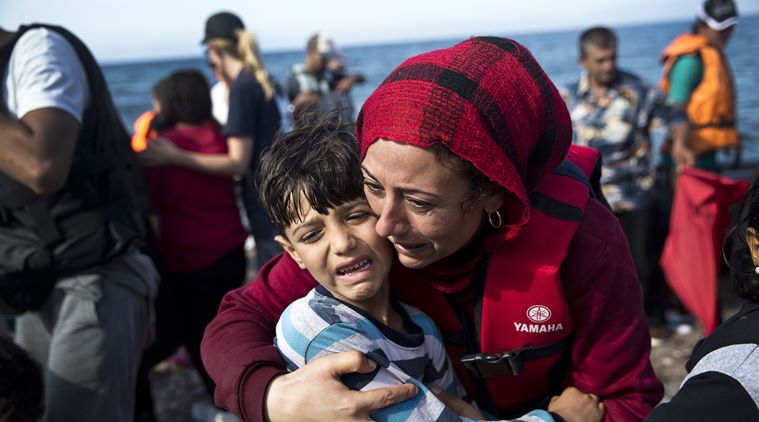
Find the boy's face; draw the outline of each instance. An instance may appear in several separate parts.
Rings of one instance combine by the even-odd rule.
[[[301,268],[307,269],[315,279],[337,298],[360,308],[372,303],[376,295],[378,299],[386,300],[387,294],[377,296],[380,293],[388,291],[387,279],[392,262],[392,254],[390,244],[375,232],[376,216],[363,198],[348,202],[329,210],[328,215],[323,215],[311,208],[302,192],[299,198],[302,210],[308,210],[301,221],[295,221],[285,229],[285,237],[278,235],[276,239]]]

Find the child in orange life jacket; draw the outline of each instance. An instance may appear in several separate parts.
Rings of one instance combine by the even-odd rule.
[[[262,158],[257,175],[257,184],[265,211],[280,234],[276,239],[295,262],[310,273],[320,283],[307,296],[290,304],[277,323],[275,344],[292,371],[324,355],[352,350],[362,352],[378,367],[374,372],[343,377],[342,382],[353,390],[371,390],[382,386],[406,383],[415,385],[419,391],[412,400],[374,412],[371,416],[374,420],[470,420],[484,417],[470,404],[447,355],[440,332],[432,320],[418,309],[391,299],[389,292],[389,273],[393,259],[390,244],[375,232],[376,217],[363,196],[357,143],[354,137],[334,118],[318,121],[301,120],[299,128],[287,135],[276,139]],[[521,417],[520,421],[544,422],[558,420],[600,421],[604,412],[597,399],[571,387],[549,405],[548,410],[535,410]]]
[[[147,148],[148,141],[156,138],[157,134],[156,130],[152,127],[152,123],[156,115],[161,112],[161,105],[159,97],[163,95],[159,91],[166,89],[167,83],[158,83],[153,87],[152,94],[152,109],[144,112],[136,119],[133,125],[134,132],[131,139],[131,147],[136,152],[141,152]]]

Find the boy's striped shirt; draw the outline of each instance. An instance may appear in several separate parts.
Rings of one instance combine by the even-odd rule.
[[[335,299],[323,286],[317,286],[307,296],[292,303],[283,313],[277,325],[275,344],[287,363],[288,369],[292,371],[321,356],[352,350],[358,350],[377,363],[377,370],[368,374],[351,374],[342,377],[343,382],[351,389],[364,391],[402,383],[414,383],[420,391],[414,398],[375,412],[371,416],[376,421],[471,421],[471,419],[460,417],[446,407],[427,387],[435,387],[466,399],[465,392],[455,375],[447,354],[438,328],[428,316],[414,307],[395,301],[390,302],[403,318],[406,333],[395,331],[377,321],[361,310]],[[519,421],[532,422],[552,422],[553,418],[546,411],[536,411],[522,417]]]

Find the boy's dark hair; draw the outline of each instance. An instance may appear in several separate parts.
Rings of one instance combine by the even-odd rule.
[[[738,296],[759,303],[759,275],[755,270],[756,266],[753,261],[746,237],[746,230],[750,227],[759,232],[759,176],[752,183],[740,208],[740,212],[737,216],[737,222],[728,233],[723,248],[723,256],[732,273],[733,281],[733,286]]]
[[[299,119],[297,127],[289,133],[277,135],[268,150],[264,151],[257,168],[255,179],[262,207],[275,228],[281,233],[292,223],[301,219],[308,209],[301,209],[299,201],[300,193],[304,194],[311,208],[322,214],[327,214],[329,209],[363,196],[363,180],[360,164],[360,154],[358,144],[352,130],[352,126],[344,125],[337,114],[322,115],[306,113]]]
[[[617,37],[611,29],[604,27],[592,27],[581,33],[579,40],[580,57],[584,59],[587,55],[586,49],[589,44],[599,48],[604,49],[614,48],[617,44]]]
[[[210,90],[207,80],[199,71],[192,69],[176,71],[158,82],[153,88],[153,95],[159,102],[162,110],[154,118],[151,126],[158,131],[165,130],[179,123],[200,124],[207,120],[214,121],[212,113],[212,102],[210,96]]]
[[[44,394],[42,374],[39,365],[22,349],[8,338],[0,337],[0,421],[31,422],[40,420],[44,412]]]

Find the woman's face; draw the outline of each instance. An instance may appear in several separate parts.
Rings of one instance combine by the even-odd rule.
[[[223,54],[213,48],[209,48],[207,52],[208,65],[212,69],[214,76],[217,80],[221,81],[229,86],[232,81],[228,74],[226,70],[227,57]]]
[[[471,201],[472,193],[471,184],[466,177],[439,163],[434,152],[415,146],[379,139],[368,150],[362,164],[366,196],[373,211],[379,216],[376,226],[377,233],[390,241],[398,253],[400,263],[409,268],[423,268],[456,252],[469,242],[478,230],[486,213],[496,210],[503,204],[502,195],[496,195]]]

